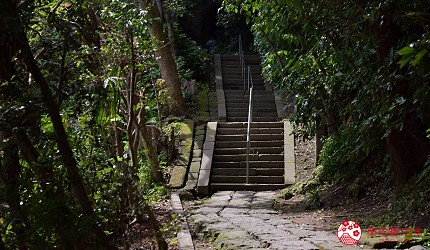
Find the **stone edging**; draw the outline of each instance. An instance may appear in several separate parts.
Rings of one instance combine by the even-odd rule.
[[[290,122],[286,121],[284,121],[284,184],[295,184],[296,180],[296,174],[295,153],[295,144],[293,131]]]
[[[203,153],[200,170],[198,182],[197,189],[198,194],[203,195],[208,195],[209,193],[210,177],[213,154],[215,145],[215,141],[217,128],[217,122],[208,122],[207,127],[205,141],[203,145]]]
[[[195,249],[190,232],[188,224],[184,215],[184,212],[180,198],[178,193],[172,191],[171,196],[171,201],[173,213],[174,213],[180,216],[181,222],[179,226],[179,231],[177,235],[179,247],[179,249],[184,250],[193,250]]]

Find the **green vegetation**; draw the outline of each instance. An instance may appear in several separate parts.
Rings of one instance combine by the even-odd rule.
[[[175,139],[178,129],[174,120],[165,121],[166,116],[186,113],[179,79],[190,80],[205,71],[206,54],[177,29],[178,48],[170,48],[163,37],[168,37],[168,24],[159,22],[155,17],[161,15],[150,0],[139,5],[134,1],[99,0],[93,1],[21,1],[6,0],[0,2],[0,65],[0,249],[36,249],[40,248],[89,249],[116,249],[133,221],[141,221],[144,215],[148,217],[156,230],[159,248],[166,249],[162,233],[174,232],[176,218],[172,219],[171,225],[159,225],[152,212],[151,205],[161,199],[168,197],[170,191],[165,184],[175,152]],[[187,12],[190,5],[178,5],[171,1],[166,1],[170,11]],[[174,61],[159,63],[160,52],[166,58],[178,55],[179,75]],[[169,23],[177,27],[177,18],[169,18]]]
[[[244,1],[224,0],[224,8],[231,12],[242,13],[251,25],[255,38],[255,46],[263,57],[264,70],[268,79],[277,87],[285,90],[292,96],[297,110],[291,118],[297,132],[305,136],[313,136],[317,130],[317,137],[325,139],[320,161],[328,175],[335,176],[349,174],[359,171],[362,166],[372,161],[382,162],[386,154],[390,155],[393,174],[396,186],[399,187],[422,170],[430,151],[430,142],[426,135],[426,129],[430,127],[428,116],[430,65],[429,51],[430,42],[429,19],[428,15],[429,7],[426,1],[399,1],[395,0],[377,1],[288,1],[282,0],[270,1],[248,0]]]

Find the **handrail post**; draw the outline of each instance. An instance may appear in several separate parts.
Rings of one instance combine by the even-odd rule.
[[[251,125],[253,118],[253,111],[252,113],[253,107],[253,85],[251,71],[250,66],[248,66],[248,81],[249,97],[248,114],[247,133],[247,147],[246,166],[246,184],[249,184],[249,164],[250,146],[251,139],[250,137]]]

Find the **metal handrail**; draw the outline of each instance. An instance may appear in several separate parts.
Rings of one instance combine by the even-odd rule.
[[[244,89],[245,87],[245,81],[246,83],[245,76],[245,64],[243,48],[241,35],[239,35],[239,52],[240,64],[242,76],[243,81],[244,85]]]
[[[249,184],[249,163],[250,147],[251,137],[250,139],[251,129],[251,125],[253,118],[253,83],[250,64],[248,67],[247,77],[245,77],[246,69],[246,68],[244,56],[242,44],[242,39],[240,34],[239,36],[239,50],[240,64],[241,70],[244,87],[244,93],[246,90],[246,82],[248,83],[247,88],[249,92],[248,118],[247,127],[247,141],[246,168],[246,184]]]
[[[252,113],[253,107],[253,82],[252,78],[251,69],[249,65],[248,66],[248,81],[249,97],[248,114],[247,133],[247,151],[246,162],[246,184],[249,184],[249,165],[250,145],[251,139],[250,137],[251,125],[253,118],[253,111]]]

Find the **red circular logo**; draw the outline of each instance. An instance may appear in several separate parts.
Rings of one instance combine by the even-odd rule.
[[[360,239],[362,235],[362,231],[361,228],[358,223],[357,223],[353,221],[343,221],[339,226],[337,233],[338,238],[343,244],[348,245],[353,245],[357,243]]]

